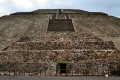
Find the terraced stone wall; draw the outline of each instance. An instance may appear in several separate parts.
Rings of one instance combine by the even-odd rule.
[[[59,50],[63,49],[61,50],[65,49],[69,49],[67,50],[74,49],[82,49],[80,50],[84,49],[83,50],[89,49],[88,50],[92,49],[90,50],[115,50],[116,49],[113,43],[111,42],[83,42],[77,41],[71,42],[73,41],[68,41],[54,42],[55,41],[51,42],[47,41],[49,42],[18,42],[14,43],[6,49],[9,50]]]
[[[119,54],[116,54],[113,50],[112,52],[108,51],[78,51],[76,50],[72,51],[68,50],[60,51],[52,51],[48,50],[48,51],[43,50],[39,51],[32,51],[28,50],[30,51],[8,51],[0,52],[0,70],[1,75],[6,74],[4,75],[13,75],[14,72],[14,75],[34,75],[39,75],[37,76],[44,75],[60,75],[60,69],[58,65],[60,63],[66,63],[67,65],[67,73],[65,74],[74,75],[103,75],[107,74],[111,75],[111,72],[116,69],[116,67],[120,66],[119,62],[120,58],[117,56],[120,56]],[[10,70],[10,74],[9,73]]]

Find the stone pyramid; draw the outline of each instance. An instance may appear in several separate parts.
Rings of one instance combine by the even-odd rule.
[[[55,9],[53,10],[38,10],[31,12],[23,13],[25,12],[11,14],[12,16],[27,15],[32,15],[32,16],[41,14],[49,16],[48,24],[45,25],[48,26],[42,29],[46,32],[43,32],[41,27],[41,31],[32,36],[25,35],[20,37],[15,41],[5,48],[0,52],[0,71],[1,75],[38,75],[36,76],[45,75],[50,76],[57,75],[86,75],[106,75],[104,74],[112,75],[116,73],[115,71],[116,67],[118,69],[117,71],[119,72],[120,65],[119,61],[119,57],[117,57],[119,52],[113,42],[104,40],[89,32],[84,32],[82,29],[78,31],[76,26],[75,28],[75,23],[73,22],[74,18],[71,17],[74,15],[85,15],[90,16],[97,15],[97,17],[104,16],[108,14],[102,13],[92,13],[80,10],[71,10]],[[77,25],[80,26],[82,25]]]

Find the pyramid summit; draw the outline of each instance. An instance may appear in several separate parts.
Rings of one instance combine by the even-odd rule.
[[[3,75],[35,75],[39,76],[42,75],[46,75],[50,76],[63,74],[72,75],[106,75],[104,74],[113,75],[119,75],[115,73],[120,73],[120,57],[119,44],[120,30],[120,19],[101,12],[90,12],[81,10],[69,9],[40,9],[35,11],[29,12],[20,12],[11,14],[8,16],[4,16],[0,18],[0,34],[0,46],[1,44],[0,50],[1,48],[0,55],[0,74]]]

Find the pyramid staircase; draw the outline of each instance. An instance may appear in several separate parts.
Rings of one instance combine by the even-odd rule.
[[[50,21],[49,19],[48,31],[74,31],[74,26],[73,28],[72,20],[70,19],[51,19]]]
[[[74,29],[73,24],[71,18],[70,20],[68,14],[63,14],[61,10],[61,8],[58,13],[59,14],[53,14],[52,20],[51,18],[49,21],[48,27],[48,31],[74,31]]]

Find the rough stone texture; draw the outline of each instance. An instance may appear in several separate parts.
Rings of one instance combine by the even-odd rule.
[[[20,79],[25,80],[120,80],[120,77],[103,77],[105,76],[101,77],[102,76],[96,77],[85,77],[87,76],[83,77],[85,76],[81,77],[83,76],[78,77],[74,76],[76,77],[70,77],[66,76],[68,77],[62,76],[63,77],[59,76],[55,77],[57,76],[52,77],[48,76],[49,77],[45,76],[40,76],[42,77],[34,76],[30,77],[32,76],[0,76],[0,79],[3,80],[22,80]]]
[[[114,41],[118,41],[120,40],[116,40],[120,35],[120,29],[119,25],[120,21],[118,18],[108,16],[107,14],[99,12],[98,13],[79,10],[67,10],[69,9],[63,10],[58,9],[52,10],[47,9],[45,10],[38,10],[31,12],[25,12],[12,14],[9,16],[5,16],[0,18],[0,43],[1,47],[0,56],[0,74],[3,75],[57,75],[62,75],[60,66],[61,63],[66,64],[66,75],[106,75],[104,74],[113,75],[119,75],[114,73],[116,70],[119,74],[120,72],[120,56],[119,45],[118,43],[118,48]],[[48,28],[50,23],[48,22],[51,20],[59,20],[59,21],[52,24],[53,28],[57,27],[58,26],[62,26],[67,25],[67,26],[66,30],[59,31],[60,28],[56,30],[49,31]],[[70,20],[71,25],[68,26],[66,21],[64,24],[60,24],[61,19],[62,20]],[[68,30],[70,26],[74,27],[74,31],[72,31]],[[105,37],[109,37],[109,35],[111,39],[106,40],[108,39]]]
[[[0,18],[0,43],[1,47],[0,48],[1,50],[5,48],[7,46],[11,44],[11,42],[15,42],[15,41],[23,36],[26,36],[24,35],[31,37],[36,34],[40,32],[43,33],[47,32],[46,31],[47,25],[49,20],[50,14],[49,15],[47,14],[44,14],[40,15],[17,15],[5,16]]]
[[[0,18],[0,50],[4,49],[6,47],[11,44],[11,43],[16,41],[18,39],[27,34],[30,38],[31,37],[36,34],[40,32],[38,31],[42,31],[43,35],[46,31],[46,29],[48,24],[49,18],[53,17],[51,16],[53,15],[49,13],[55,13],[59,11],[56,9],[54,10],[50,9],[44,9],[42,10],[38,10],[31,12],[30,11],[28,16],[28,14],[20,13],[18,16],[17,12],[15,16],[15,14],[12,14],[8,16],[4,16]],[[68,15],[72,18],[73,23],[76,32],[89,32],[93,34],[93,35],[97,35],[97,36],[102,38],[105,39],[107,37],[111,37],[111,40],[119,44],[120,42],[118,41],[120,41],[119,37],[120,33],[120,19],[110,16],[106,15],[103,13],[99,14],[98,12],[94,12],[94,15],[89,15],[93,12],[89,12],[81,10],[76,10],[69,9],[65,10],[62,10],[66,13],[72,13]],[[116,48],[120,49],[119,47]],[[45,15],[44,13],[45,11]]]

